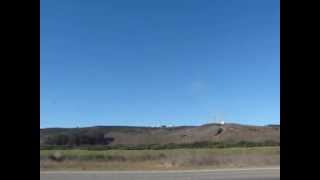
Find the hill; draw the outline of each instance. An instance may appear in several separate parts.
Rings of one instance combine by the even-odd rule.
[[[78,128],[54,128],[40,129],[40,146],[51,145],[70,145],[74,146],[87,145],[106,145],[110,146],[119,145],[127,145],[131,146],[157,144],[161,145],[170,144],[184,144],[202,142],[227,142],[236,143],[245,141],[257,143],[269,141],[273,142],[280,143],[280,125],[264,126],[255,126],[235,124],[226,124],[222,125],[216,124],[207,124],[199,126],[190,126],[168,127],[142,127],[120,126],[101,126]]]

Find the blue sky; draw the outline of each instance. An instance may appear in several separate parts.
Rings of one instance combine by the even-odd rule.
[[[155,126],[162,124],[171,125],[198,125],[214,121],[215,116],[229,122],[262,125],[280,122],[280,102],[279,11],[279,0],[163,0],[159,1],[139,0],[93,0],[89,1],[79,0],[41,0],[41,116],[41,127],[77,127],[99,125],[120,125]]]

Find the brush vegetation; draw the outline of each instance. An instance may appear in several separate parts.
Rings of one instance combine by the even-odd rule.
[[[167,144],[153,144],[131,145],[114,145],[110,146],[102,145],[86,145],[78,146],[50,145],[42,146],[41,145],[40,150],[66,150],[70,149],[91,150],[152,150],[173,149],[180,149],[187,148],[191,149],[202,148],[223,148],[244,147],[255,147],[276,146],[280,146],[280,142],[273,141],[267,140],[268,141],[260,142],[241,141],[239,142],[214,142],[206,141],[202,142],[186,143],[177,144],[173,143]]]
[[[255,147],[251,148],[238,148],[216,149],[209,148],[197,149],[182,149],[160,150],[111,150],[105,151],[83,150],[40,150],[40,166],[42,170],[64,170],[68,169],[81,170],[130,170],[161,169],[182,169],[207,168],[212,167],[216,168],[223,167],[237,167],[260,166],[279,165],[280,161],[280,147]]]

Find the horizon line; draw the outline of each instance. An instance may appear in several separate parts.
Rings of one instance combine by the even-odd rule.
[[[162,127],[164,126],[169,128],[170,127],[195,127],[207,125],[214,124],[221,124],[218,122],[215,122],[211,123],[206,123],[198,125],[168,125],[166,124],[154,126],[150,125],[151,126],[146,126],[140,125],[142,126],[136,125],[94,125],[82,126],[64,127],[60,126],[42,127],[40,125],[40,129],[60,128],[82,128],[99,127],[136,127],[153,128],[157,128]],[[274,123],[261,125],[253,124],[240,123],[232,122],[224,122],[224,125],[231,124],[247,126],[264,126],[279,125],[280,127],[280,122],[278,123]]]

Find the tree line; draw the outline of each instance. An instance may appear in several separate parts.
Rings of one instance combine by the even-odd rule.
[[[79,133],[74,132],[76,133],[64,134],[57,134],[48,136],[44,141],[43,144],[47,145],[66,146],[71,146],[90,145],[107,145],[111,143],[114,139],[113,137],[106,137],[104,133],[100,132],[95,132],[85,133],[77,132]]]

